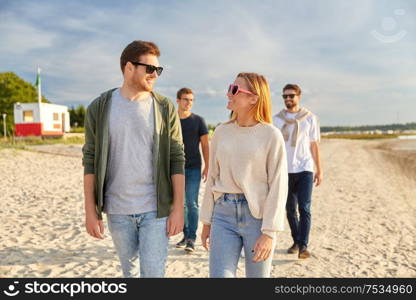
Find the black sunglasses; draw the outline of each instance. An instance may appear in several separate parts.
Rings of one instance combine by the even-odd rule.
[[[133,65],[137,66],[138,65],[146,66],[146,72],[147,74],[151,74],[156,71],[157,75],[160,76],[163,70],[163,67],[158,67],[151,65],[138,62],[130,61]]]
[[[284,94],[282,95],[283,99],[290,98],[291,99],[295,99],[293,98],[297,95],[295,94]]]

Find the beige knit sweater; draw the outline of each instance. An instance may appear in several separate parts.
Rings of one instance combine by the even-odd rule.
[[[262,219],[262,232],[273,237],[276,231],[284,231],[285,207],[287,198],[288,184],[288,177],[286,156],[284,139],[280,131],[271,124],[260,123],[251,127],[241,127],[235,122],[223,124],[217,127],[211,141],[209,170],[205,193],[201,207],[200,220],[205,224],[210,224],[215,201],[224,193],[244,193],[251,213],[256,218]]]

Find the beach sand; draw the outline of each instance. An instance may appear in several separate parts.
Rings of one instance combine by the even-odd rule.
[[[400,143],[409,142],[396,140],[384,141],[322,140],[321,146],[324,175],[324,183],[313,191],[312,212],[312,226],[310,241],[311,259],[298,260],[296,255],[286,254],[286,250],[291,244],[290,231],[286,222],[286,231],[278,233],[276,250],[274,251],[272,277],[416,277],[415,231],[416,227],[416,153],[401,147]],[[0,261],[0,277],[121,277],[121,269],[107,227],[105,228],[106,238],[100,241],[88,236],[84,228],[83,171],[81,164],[80,146],[40,146],[28,151],[9,149],[0,150]],[[171,238],[166,273],[166,277],[208,277],[208,254],[202,247],[198,237],[195,254],[186,254],[184,250],[175,248],[175,243],[182,239],[180,235]],[[240,259],[238,277],[244,276],[244,260]],[[205,191],[201,185],[200,198]]]

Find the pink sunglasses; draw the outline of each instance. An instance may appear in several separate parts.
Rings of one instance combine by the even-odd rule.
[[[230,84],[228,89],[228,93],[231,93],[232,95],[236,95],[240,92],[253,95],[257,95],[247,90],[241,88],[239,85],[235,84]]]

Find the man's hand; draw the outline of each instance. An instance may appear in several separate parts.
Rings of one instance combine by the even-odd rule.
[[[204,160],[204,169],[202,173],[202,178],[204,183],[205,181],[206,183],[207,179],[209,164],[209,136],[210,135],[206,134],[202,136],[200,136],[200,140],[202,151],[203,156]]]
[[[104,239],[104,228],[103,221],[98,219],[97,215],[94,213],[90,213],[92,214],[86,214],[85,225],[87,231],[89,235],[98,239]]]
[[[321,171],[317,171],[314,176],[314,180],[313,182],[315,183],[315,187],[319,186],[322,183],[323,179],[323,173]]]
[[[84,187],[85,209],[85,226],[87,231],[89,235],[98,239],[104,239],[104,228],[103,221],[98,219],[97,212],[96,214],[95,197],[95,174],[84,174]]]
[[[311,152],[316,168],[316,174],[315,172],[313,183],[315,183],[315,187],[319,186],[322,183],[323,179],[323,175],[320,157],[319,142],[315,141],[316,142],[311,142]]]
[[[203,247],[208,251],[209,251],[209,239],[210,235],[211,225],[208,225],[204,224],[203,227],[201,235],[201,239]]]
[[[208,169],[208,167],[204,167],[202,174],[202,178],[204,183],[207,181]]]
[[[265,234],[262,234],[257,240],[254,246],[253,252],[255,253],[252,261],[255,262],[265,261],[270,255],[272,251],[273,239],[269,236]]]
[[[173,208],[167,220],[167,236],[170,237],[178,234],[182,232],[183,231],[184,223],[184,211],[183,207],[176,207],[178,208]]]

